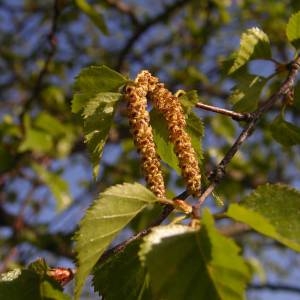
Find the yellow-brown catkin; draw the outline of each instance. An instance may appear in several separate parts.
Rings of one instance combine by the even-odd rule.
[[[180,168],[188,190],[193,195],[198,196],[200,193],[201,181],[201,177],[196,153],[192,146],[190,137],[185,130],[186,130],[186,123],[183,110],[179,101],[178,97],[174,96],[162,83],[157,83],[152,85],[150,89],[151,91],[149,95],[155,108],[163,115],[166,120],[168,128],[170,141],[174,144],[174,151],[178,158]],[[153,78],[151,82],[156,82]]]
[[[149,114],[147,110],[147,95],[149,87],[149,73],[142,71],[136,78],[134,83],[128,84],[125,89],[125,98],[127,101],[127,110],[131,132],[133,136],[134,142],[141,157],[142,163],[142,169],[146,179],[149,188],[159,199],[165,199],[165,190],[164,181],[160,165],[159,158],[157,154],[151,126],[149,122],[150,120]]]

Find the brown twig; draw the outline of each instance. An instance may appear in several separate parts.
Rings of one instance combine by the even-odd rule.
[[[30,98],[25,102],[21,117],[22,118],[25,113],[29,110],[32,104],[36,99],[39,95],[40,92],[42,88],[42,85],[44,78],[48,72],[49,66],[55,54],[57,47],[57,41],[56,36],[58,28],[58,19],[60,15],[60,11],[59,0],[54,0],[53,7],[53,12],[51,28],[48,35],[48,44],[50,48],[45,58],[45,61],[43,66],[38,75]]]
[[[279,284],[266,283],[264,284],[250,284],[248,287],[248,289],[257,290],[268,289],[274,291],[284,291],[289,292],[296,293],[300,294],[300,288],[297,286],[293,286],[289,285]]]
[[[205,104],[201,102],[198,102],[195,106],[202,109],[213,112],[225,115],[230,117],[234,120],[239,121],[248,121],[252,120],[253,117],[251,113],[240,113],[229,110],[222,108]]]
[[[289,65],[290,67],[288,75],[286,79],[282,84],[277,92],[276,92],[268,99],[259,106],[256,111],[253,112],[251,121],[250,121],[240,134],[234,143],[228,151],[224,157],[215,169],[209,176],[210,182],[209,186],[205,189],[200,197],[197,205],[195,207],[199,209],[205,200],[213,191],[218,183],[225,175],[225,169],[234,156],[238,151],[243,143],[250,137],[258,122],[262,115],[266,112],[279,100],[283,100],[286,95],[293,89],[295,80],[300,68],[300,55],[298,55],[296,59]]]

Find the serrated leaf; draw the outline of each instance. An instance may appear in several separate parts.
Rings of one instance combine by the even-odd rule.
[[[86,278],[104,251],[111,242],[132,219],[144,208],[148,205],[157,201],[156,196],[150,191],[138,183],[128,184],[119,185],[109,188],[99,196],[93,204],[88,210],[80,223],[79,230],[76,235],[76,244],[75,249],[77,253],[78,263],[78,269],[75,277],[76,281],[75,294],[75,298],[79,299],[84,282]]]
[[[190,113],[191,109],[193,109],[195,106],[199,101],[199,97],[197,93],[197,91],[193,90],[191,91],[185,92],[180,95],[179,98],[181,104],[183,108],[186,113]]]
[[[259,187],[242,201],[238,204],[230,204],[227,215],[236,220],[247,224],[255,230],[278,241],[283,244],[297,251],[300,251],[300,191],[283,184],[266,184]]]
[[[246,285],[249,280],[249,271],[245,262],[239,254],[240,250],[238,246],[230,239],[221,235],[215,228],[212,216],[205,210],[203,216],[200,231],[193,231],[188,227],[180,225],[162,226],[156,228],[149,235],[144,238],[144,242],[141,246],[140,257],[149,273],[150,279],[150,284],[153,294],[153,299],[178,300],[184,299],[211,300],[239,300],[244,299]],[[161,268],[163,263],[163,273]]]
[[[261,92],[267,81],[267,80],[258,76],[249,76],[245,75],[239,79],[239,81],[237,85],[230,96],[230,102],[234,103],[233,110],[240,112],[249,112],[254,111],[257,107]]]
[[[94,97],[90,99],[85,108],[83,113],[84,123],[84,137],[90,154],[93,170],[93,174],[96,179],[99,171],[99,162],[101,158],[103,151],[104,146],[106,142],[112,123],[115,109],[117,103],[121,98],[121,94],[117,93],[110,93],[99,93]]]
[[[299,50],[300,44],[300,11],[296,12],[298,13],[293,14],[290,18],[286,27],[286,34],[288,38],[288,39],[291,43],[296,49],[297,50]]]
[[[267,59],[271,57],[271,50],[268,36],[261,30],[256,27],[252,27],[254,28],[249,29],[245,32],[242,35],[240,43],[240,47],[237,53],[232,66],[229,71],[229,75],[234,72],[244,65],[251,59]]]
[[[33,270],[26,270],[16,269],[0,276],[0,299],[19,300],[29,299],[32,300],[46,300],[50,299],[61,300],[70,300],[70,297],[62,292],[60,285],[49,278],[41,276]]]
[[[76,5],[87,15],[90,19],[101,31],[103,33],[106,35],[108,34],[108,30],[105,22],[103,16],[94,9],[87,1],[83,0],[75,0]]]
[[[130,300],[134,299],[141,300],[152,299],[150,292],[146,271],[142,266],[139,259],[138,254],[140,243],[140,241],[136,241],[131,243],[122,251],[108,259],[105,263],[97,267],[94,272],[93,282],[94,290],[108,300]]]
[[[41,180],[46,184],[56,200],[57,204],[57,211],[60,212],[65,209],[71,204],[72,200],[70,192],[68,183],[60,176],[54,173],[50,172],[44,168],[37,164],[33,164],[32,167],[34,170],[39,176],[40,180]]]
[[[97,96],[97,94],[105,92],[112,92],[114,93],[119,92],[120,87],[126,83],[127,79],[117,72],[105,66],[91,66],[81,70],[79,74],[76,78],[74,86],[74,96],[72,100],[72,112],[77,113],[81,111],[86,105],[89,100]]]
[[[291,123],[284,120],[282,115],[279,115],[278,117],[274,119],[270,126],[270,130],[273,138],[284,147],[289,147],[300,144],[300,128]]]

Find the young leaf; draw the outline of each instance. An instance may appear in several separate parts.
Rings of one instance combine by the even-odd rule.
[[[244,33],[242,35],[240,43],[240,47],[237,53],[232,66],[229,71],[229,75],[244,65],[251,59],[267,59],[271,57],[271,50],[269,40],[267,35],[263,31],[256,27],[252,27],[254,28],[249,29]]]
[[[0,275],[0,299],[21,300],[25,299],[36,300],[54,299],[57,300],[70,300],[70,297],[62,292],[61,286],[56,282],[43,274],[39,272],[35,272],[34,268],[32,269],[23,269],[25,270],[17,269]]]
[[[76,241],[75,249],[77,253],[78,263],[78,269],[75,277],[76,281],[75,294],[76,299],[79,299],[82,287],[86,278],[104,251],[111,242],[132,219],[144,208],[149,204],[158,201],[153,193],[138,183],[130,184],[126,184],[114,186],[101,193],[92,206],[86,213],[80,224],[79,229],[75,237]]]
[[[54,173],[48,171],[44,168],[37,164],[33,164],[32,167],[37,174],[38,174],[40,179],[47,185],[55,198],[57,202],[57,208],[58,212],[59,212],[65,209],[69,206],[72,201],[69,189],[68,183],[58,175]]]
[[[275,118],[273,122],[271,123],[270,128],[271,133],[274,139],[283,146],[285,147],[289,147],[300,144],[300,128],[291,123],[284,120],[282,115],[279,115],[279,116]]]
[[[280,184],[267,184],[259,187],[239,204],[230,204],[227,215],[236,220],[247,224],[255,230],[278,241],[287,246],[297,251],[300,251],[300,192],[286,185]]]
[[[105,93],[99,93],[94,97],[87,103],[83,113],[84,123],[84,127],[85,141],[87,145],[91,158],[93,169],[93,174],[96,179],[99,171],[99,161],[102,155],[103,150],[113,119],[115,109],[117,102],[121,99],[121,94],[117,93],[111,93],[107,92]]]
[[[77,113],[81,111],[86,105],[88,101],[92,98],[96,97],[99,93],[108,92],[112,92],[116,93],[119,92],[120,87],[126,83],[127,79],[117,72],[105,66],[93,66],[82,69],[76,78],[74,86],[74,96],[72,100],[72,112]]]
[[[245,75],[239,79],[239,82],[235,88],[230,96],[230,100],[234,105],[233,110],[240,112],[246,112],[253,111],[257,108],[258,102],[261,92],[267,81],[267,80],[258,76],[251,76],[253,75],[247,76]]]
[[[286,32],[288,39],[291,43],[296,49],[297,50],[299,50],[300,46],[300,11],[296,12],[298,13],[293,14],[290,18],[286,27]]]
[[[148,285],[148,281],[146,271],[142,266],[139,259],[138,254],[140,243],[140,241],[136,241],[131,243],[122,251],[108,259],[105,263],[97,267],[94,272],[93,283],[94,289],[107,300],[129,300],[136,299],[141,300],[152,299]]]
[[[75,3],[90,19],[101,31],[103,33],[107,35],[108,34],[108,30],[102,15],[97,12],[87,1],[83,0],[75,0]]]
[[[213,218],[206,209],[204,212],[200,230],[196,231],[192,230],[188,227],[179,225],[163,226],[155,228],[151,234],[144,238],[144,242],[141,246],[140,257],[149,273],[150,284],[153,294],[153,299],[178,300],[184,299],[213,300],[239,300],[244,299],[245,289],[246,285],[249,280],[249,271],[245,262],[239,254],[240,248],[231,240],[221,235],[214,226]]]

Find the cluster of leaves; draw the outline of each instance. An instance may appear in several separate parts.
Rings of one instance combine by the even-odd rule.
[[[109,187],[97,197],[80,222],[79,229],[75,236],[78,268],[76,276],[75,298],[79,300],[83,285],[88,275],[92,275],[94,290],[107,299],[182,299],[186,298],[205,299],[243,299],[247,285],[250,282],[253,270],[248,262],[242,255],[242,250],[233,239],[224,236],[215,226],[214,215],[207,209],[203,210],[199,228],[193,228],[181,224],[162,225],[153,228],[150,234],[127,245],[124,249],[105,260],[100,260],[103,253],[128,224],[147,212],[160,209],[159,201],[151,192],[139,183],[125,183]],[[83,122],[83,130],[86,144],[90,154],[94,177],[99,174],[99,164],[110,130],[114,123],[114,117],[122,101],[122,89],[128,79],[119,73],[104,66],[96,66],[82,69],[75,82],[75,93],[72,104],[72,112],[78,114]],[[300,207],[298,202],[300,191],[283,184],[263,184],[246,197],[242,196],[239,203],[229,204],[222,217],[243,223],[256,232],[271,238],[296,251],[300,251],[299,225]],[[225,63],[226,74],[235,79],[237,84],[230,97],[235,111],[244,112],[252,112],[259,107],[259,99],[268,87],[273,93],[276,89],[271,82],[274,76],[263,77],[258,74],[249,74],[247,68],[255,60],[273,60],[268,36],[261,30],[255,27],[244,32],[241,38],[240,47],[233,57]],[[15,144],[16,155],[24,155],[32,152],[37,155],[46,154],[50,157],[62,158],[69,154],[76,135],[74,128],[66,126],[67,120],[60,121],[49,113],[41,112],[33,116],[23,115],[25,135],[8,119],[2,124]],[[26,298],[35,299],[69,299],[59,285],[49,278],[46,265],[41,261],[33,263],[26,269],[5,273],[0,279],[0,298],[20,299],[24,296],[23,289],[27,290]],[[194,91],[183,93],[180,98],[186,114],[188,130],[201,163],[204,158],[201,142],[204,132],[203,123],[191,109],[200,99]],[[300,143],[300,128],[285,119],[286,104],[291,104],[288,100],[269,127],[274,139],[286,148]],[[166,127],[156,111],[152,110],[150,114],[158,153],[163,161],[173,170],[178,172],[177,159],[169,142]],[[57,206],[59,210],[65,209],[71,202],[68,185],[58,174],[51,173],[33,162],[30,166],[38,176],[49,188],[58,201]],[[290,17],[286,32],[289,41],[298,52],[300,36],[299,32],[300,12]],[[97,26],[104,33],[108,32],[102,15],[96,14],[88,2],[77,0],[76,4]],[[0,151],[0,157],[4,157],[0,165],[1,171],[12,168],[14,157],[10,157],[12,152],[3,147]],[[277,64],[276,74],[280,71],[288,71],[288,65]],[[226,11],[220,3],[220,10],[226,19]]]

